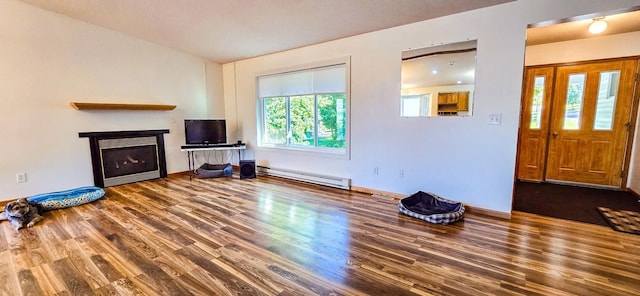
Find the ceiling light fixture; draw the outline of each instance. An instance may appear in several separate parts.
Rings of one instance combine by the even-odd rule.
[[[594,18],[592,23],[590,24],[589,29],[588,29],[591,34],[599,34],[603,32],[607,27],[607,23],[604,21],[604,17],[599,17],[601,18]]]

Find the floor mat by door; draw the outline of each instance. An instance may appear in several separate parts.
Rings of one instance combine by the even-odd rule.
[[[618,231],[636,234],[640,234],[640,213],[626,210],[613,210],[609,208],[603,207],[598,207],[598,209],[603,216],[607,222],[613,229]]]

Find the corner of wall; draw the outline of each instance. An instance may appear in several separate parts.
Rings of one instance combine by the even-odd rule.
[[[237,117],[237,113],[236,70],[236,63],[234,62],[222,65],[223,100],[224,102],[224,113],[223,115],[227,122],[228,141],[234,142],[241,139],[242,134],[240,133]]]
[[[209,118],[225,118],[225,102],[224,95],[223,72],[223,68],[221,64],[215,62],[207,61],[205,64],[205,69],[206,95],[207,100],[206,105],[207,108],[206,113]]]

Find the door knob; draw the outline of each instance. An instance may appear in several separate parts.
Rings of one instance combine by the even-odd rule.
[[[553,132],[552,135],[554,138],[558,136],[558,132]]]

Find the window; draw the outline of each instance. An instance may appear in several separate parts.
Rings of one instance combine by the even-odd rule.
[[[291,148],[342,154],[346,152],[347,140],[347,64],[338,64],[334,65],[258,77],[259,115],[260,146],[283,148]]]
[[[427,107],[429,103],[429,99],[430,95],[426,94],[427,95],[403,95],[401,98],[401,116],[406,117],[410,117],[427,116]]]
[[[541,116],[543,105],[544,98],[545,94],[544,95],[545,81],[545,76],[536,76],[534,82],[534,90],[532,98],[531,108],[531,112],[530,129],[540,129],[541,125]]]
[[[611,130],[614,116],[615,106],[620,75],[620,70],[616,71],[600,72],[600,77],[596,109],[595,113],[594,130]]]
[[[566,130],[580,130],[581,113],[584,93],[584,88],[586,81],[586,74],[581,73],[579,74],[573,74],[569,75],[567,90],[567,96],[565,108],[565,113],[563,129]]]

